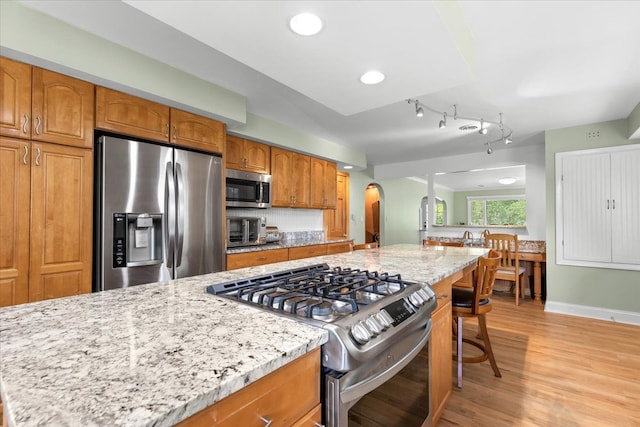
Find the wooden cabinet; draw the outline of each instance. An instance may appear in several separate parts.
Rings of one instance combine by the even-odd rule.
[[[227,168],[235,169],[258,173],[271,174],[271,147],[267,145],[235,136],[231,135],[227,135],[226,140],[226,164]]]
[[[431,338],[429,342],[429,360],[430,366],[429,370],[431,379],[431,406],[433,425],[436,425],[451,395],[452,387],[452,307],[451,302],[452,278],[447,278],[434,285],[433,289],[438,299],[438,304],[431,317],[432,321],[432,327]]]
[[[87,148],[93,148],[94,112],[94,88],[93,84],[46,70],[0,57],[0,85],[3,89],[0,108],[0,135]]]
[[[311,170],[310,187],[310,207],[315,208],[328,209],[332,209],[336,207],[336,189],[337,183],[336,179],[337,173],[336,163],[316,158],[311,158],[310,163]]]
[[[322,256],[327,254],[327,244],[320,244],[318,245],[311,245],[296,247],[289,248],[289,260],[293,260],[313,257],[318,256]]]
[[[1,208],[0,233],[3,242],[0,257],[0,305],[9,305],[25,302],[25,293],[30,301],[34,301],[91,292],[93,158],[91,150],[52,144],[0,138],[2,170],[8,170],[6,184],[2,182],[3,196],[9,199],[9,203],[3,203]]]
[[[330,255],[340,253],[349,252],[353,250],[353,241],[345,241],[347,242],[343,242],[331,243],[327,244],[327,255]]]
[[[272,188],[273,192],[272,199],[272,206],[277,207],[309,207],[310,165],[310,158],[309,156],[281,149],[275,147],[271,147],[271,156]]]
[[[349,233],[349,174],[342,172],[337,172],[336,183],[336,204],[335,209],[326,209],[323,213],[323,219],[326,235],[328,239],[338,239],[348,237]]]
[[[253,266],[268,264],[278,262],[287,261],[289,258],[289,251],[286,247],[281,249],[277,249],[231,254],[227,254],[227,270],[231,270]]]
[[[243,426],[248,427],[262,427],[266,425],[283,426],[314,426],[313,422],[320,422],[320,349],[318,348],[225,398],[196,414],[177,424],[178,427],[202,427],[206,426],[229,427]]]
[[[225,144],[225,124],[220,122],[130,95],[101,87],[96,87],[96,128],[117,133],[193,148],[209,152],[223,153]]]

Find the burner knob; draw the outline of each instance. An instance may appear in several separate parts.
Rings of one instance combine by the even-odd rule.
[[[369,341],[372,337],[371,332],[365,326],[363,322],[358,322],[351,327],[351,333],[353,337],[358,343],[363,344]]]
[[[423,305],[424,305],[425,301],[418,293],[419,292],[415,292],[409,296],[409,300],[415,307],[419,307]]]
[[[366,326],[367,326],[374,336],[378,335],[383,331],[383,327],[376,318],[373,315],[368,317],[365,321]]]
[[[391,316],[387,311],[383,309],[378,313],[377,314],[378,317],[382,324],[387,328],[392,326],[394,322],[394,320]]]
[[[428,301],[435,297],[435,294],[433,290],[429,287],[423,287],[425,288],[421,288],[418,292],[419,292],[423,295],[424,299]]]

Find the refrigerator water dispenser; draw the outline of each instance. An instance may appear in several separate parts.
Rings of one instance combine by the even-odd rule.
[[[132,267],[159,264],[163,262],[162,240],[163,214],[133,213],[114,213],[113,220],[113,268]]]

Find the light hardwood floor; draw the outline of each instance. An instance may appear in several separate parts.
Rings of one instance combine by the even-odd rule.
[[[495,356],[503,378],[495,378],[488,362],[463,365],[464,386],[460,391],[455,385],[451,399],[437,427],[464,426],[493,426],[624,427],[640,426],[640,327],[629,325],[545,312],[528,299],[517,308],[511,295],[493,295],[494,309],[486,317]],[[477,329],[474,320],[465,320],[464,336],[473,337]],[[464,346],[465,351],[472,352],[474,347]]]

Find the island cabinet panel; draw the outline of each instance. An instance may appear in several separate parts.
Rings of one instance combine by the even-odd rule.
[[[289,260],[293,260],[319,256],[327,255],[327,244],[320,244],[318,245],[311,245],[299,247],[295,247],[289,248]]]
[[[431,387],[431,406],[433,425],[436,425],[451,395],[452,387],[452,327],[451,278],[447,278],[432,287],[438,299],[438,304],[432,315],[432,332],[429,344]]]
[[[92,151],[88,150],[43,143],[33,143],[31,153],[33,159],[31,169],[31,208],[29,300],[34,301],[91,292],[92,221],[93,161]]]
[[[0,86],[2,90],[0,97],[0,135],[87,148],[93,148],[94,114],[94,85],[90,83],[67,76],[4,58],[0,58]]]
[[[12,137],[31,139],[31,96],[32,68],[30,65],[0,57],[0,135]]]
[[[226,126],[224,123],[211,119],[175,109],[171,109],[170,115],[171,121],[171,129],[170,142],[175,145],[198,149],[209,152],[223,153],[225,144],[225,134]]]
[[[265,174],[271,174],[271,147],[267,145],[235,136],[231,135],[227,135],[225,157],[226,155],[226,164],[227,168]]]
[[[169,142],[170,108],[167,106],[103,87],[96,87],[96,128],[103,130],[164,142]]]
[[[271,148],[272,190],[273,188],[272,203],[273,207],[309,207],[310,181],[310,158],[309,156],[273,147]]]
[[[227,270],[231,270],[253,266],[261,265],[278,262],[287,261],[289,258],[289,250],[285,248],[281,249],[278,249],[231,254],[227,254]]]
[[[315,416],[319,422],[318,411],[320,400],[320,349],[316,349],[235,393],[177,424],[180,427],[201,427],[206,426],[229,427],[263,427],[267,425],[281,426],[304,425],[303,420]]]
[[[337,168],[335,163],[316,158],[311,158],[310,206],[313,208],[328,209],[332,209],[336,207],[336,184]]]
[[[0,137],[0,170],[2,174],[0,181],[0,194],[2,198],[0,205],[0,307],[28,302],[29,239],[30,187],[31,159],[29,155],[32,144],[28,141]]]
[[[343,242],[331,243],[327,244],[327,255],[348,252],[352,251],[353,245],[353,241],[346,241],[348,242]]]

